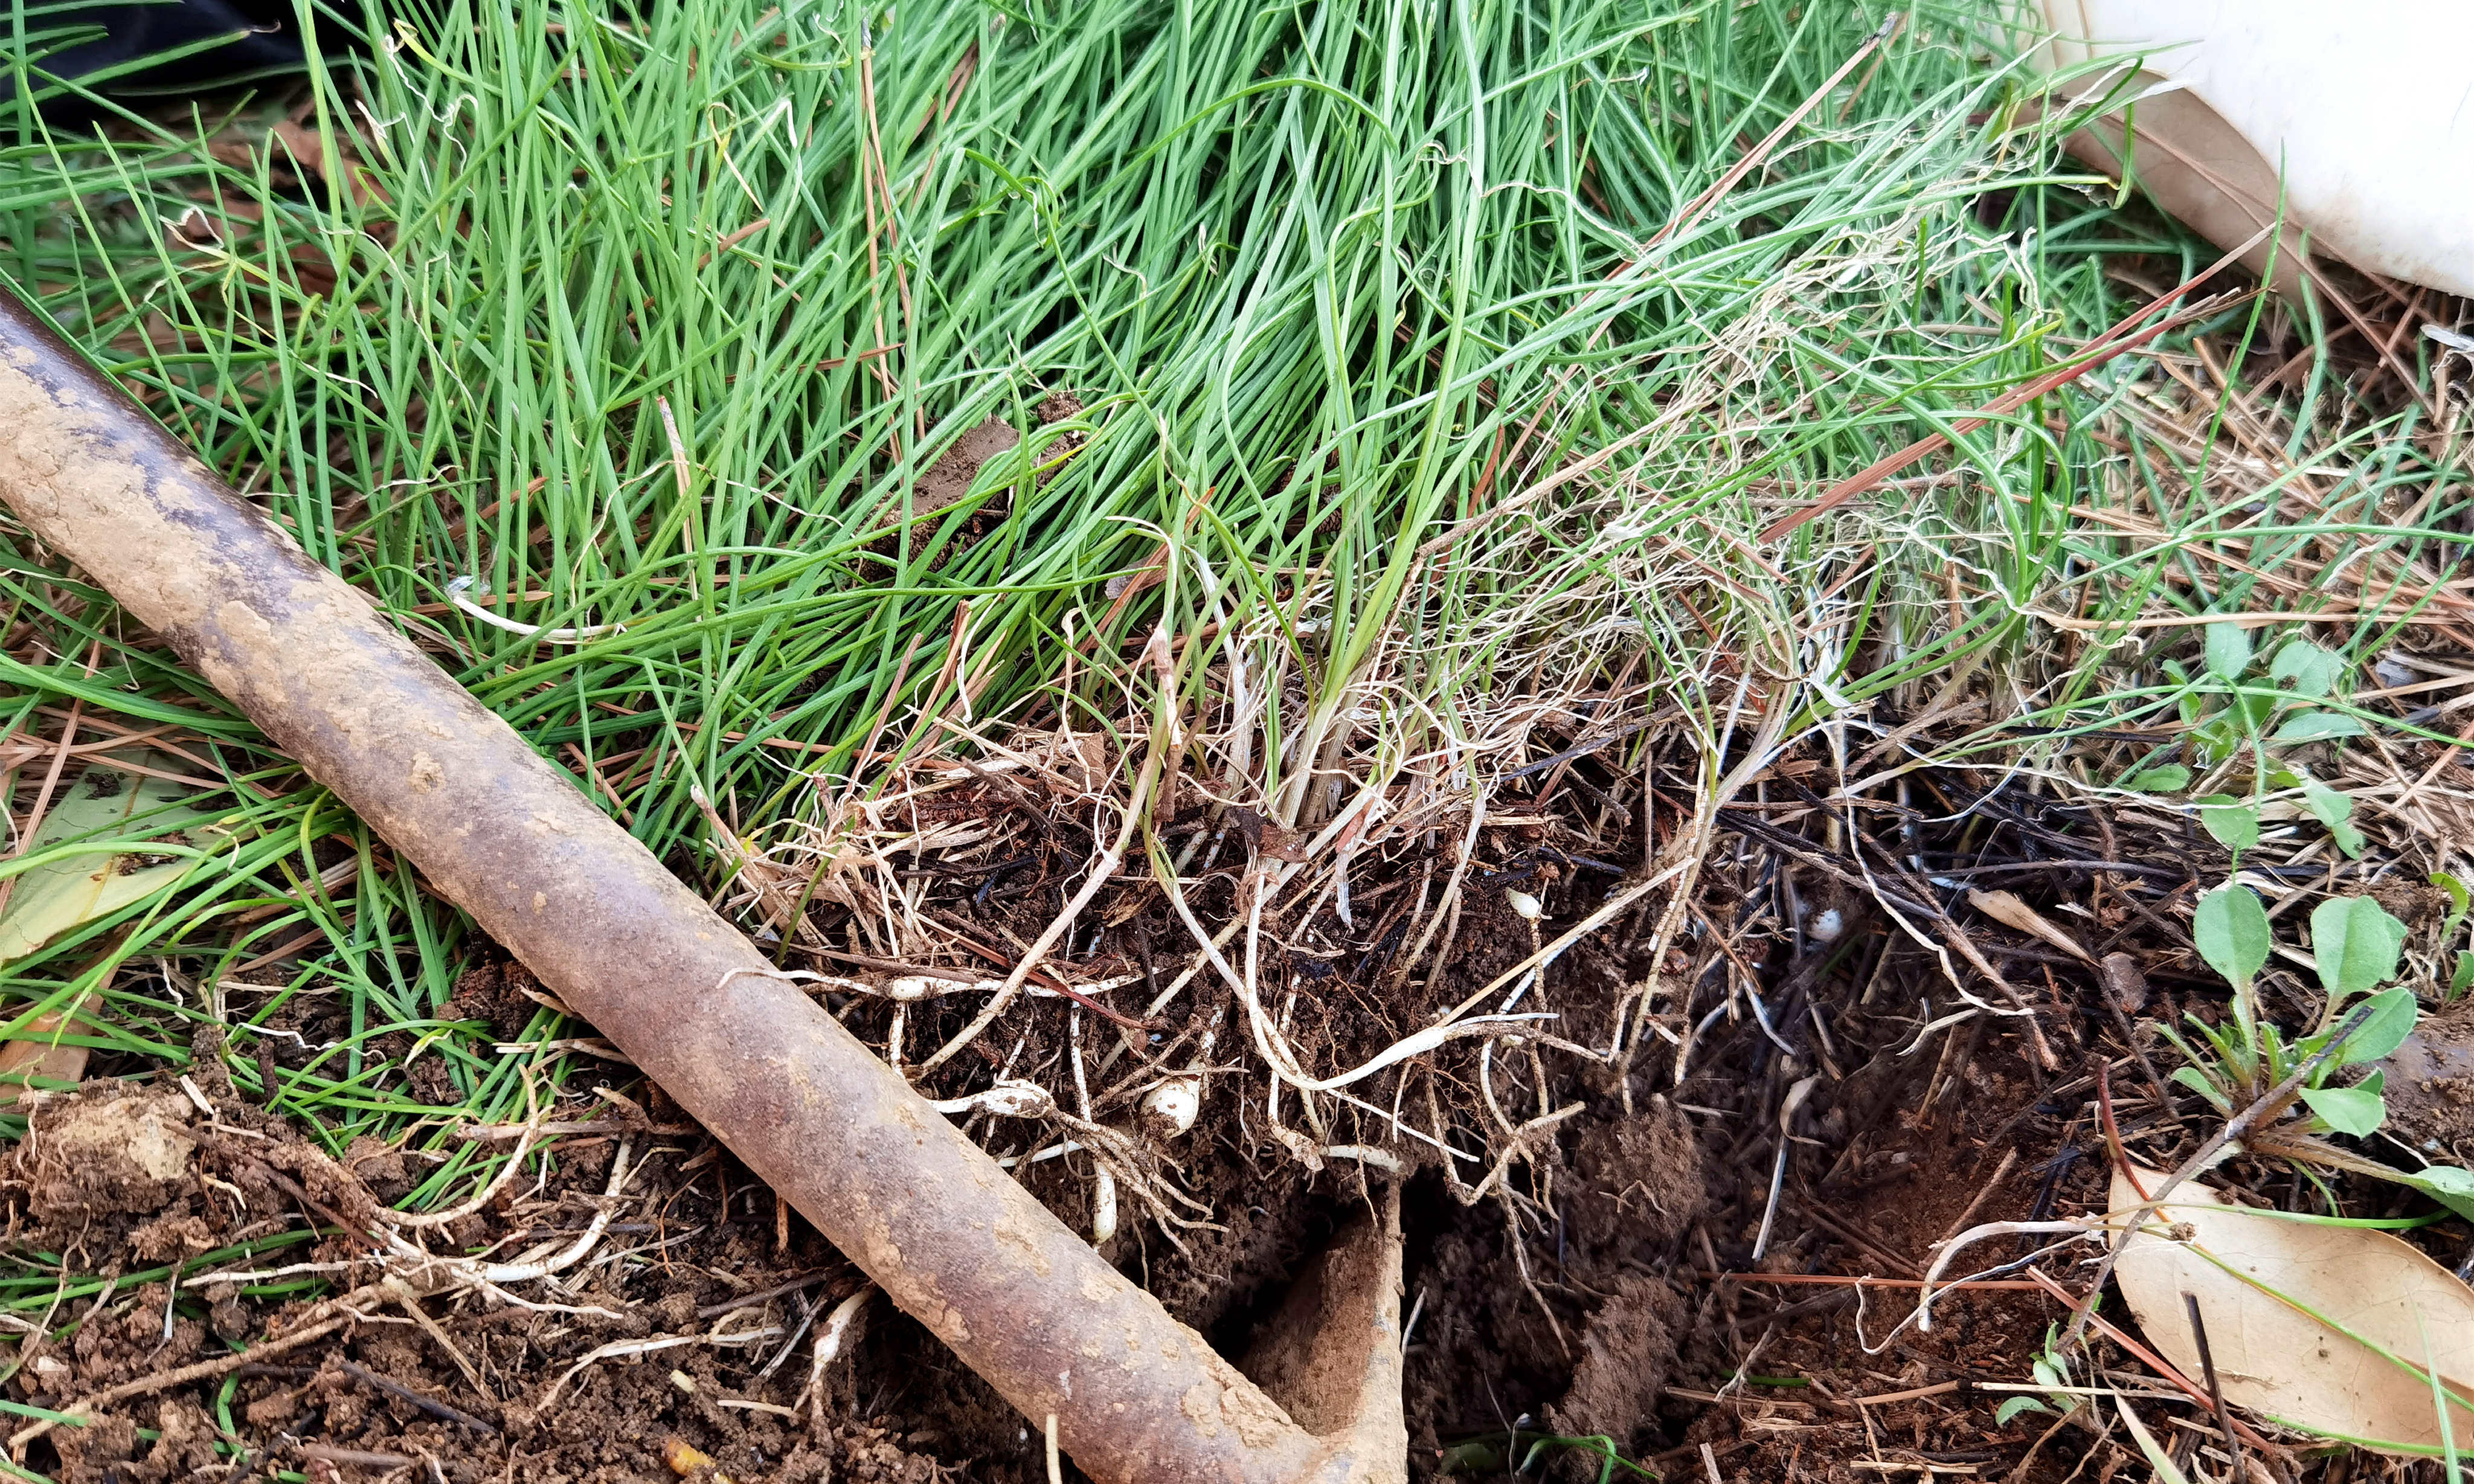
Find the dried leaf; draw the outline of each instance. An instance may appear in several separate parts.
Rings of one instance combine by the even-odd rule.
[[[2101,965],[2106,985],[2126,1014],[2139,1014],[2147,1010],[2150,996],[2149,987],[2136,960],[2124,952],[2106,955]]]
[[[328,179],[328,163],[322,133],[305,125],[287,120],[276,123],[271,131],[297,164],[324,179]],[[389,203],[389,197],[368,167],[359,160],[348,144],[338,147],[337,158],[353,204],[358,207]]]
[[[90,1035],[98,1034],[92,1026],[70,1020],[63,1029],[62,1016],[48,1013],[35,1019],[17,1037],[0,1045],[0,1109],[12,1107],[26,1088],[41,1083],[72,1083],[81,1081],[91,1051],[88,1047],[61,1040],[62,1034]]]
[[[29,869],[19,876],[0,916],[0,965],[31,953],[62,933],[139,900],[176,882],[198,863],[187,855],[152,864],[127,848],[127,822],[176,802],[184,792],[181,786],[157,776],[132,775],[100,764],[87,767],[47,812],[26,853],[34,856],[85,837],[100,837],[105,843],[92,852],[73,853]],[[142,839],[159,839],[169,832],[152,821],[133,828],[153,832]],[[137,759],[141,766],[160,766],[164,760],[150,752]]]
[[[2092,965],[2098,961],[2067,934],[2015,895],[2003,890],[1983,891],[1971,889],[1969,900],[1972,906],[2005,925],[2045,941]]]
[[[2474,1439],[2474,1291],[2411,1245],[2381,1230],[2303,1221],[2234,1205],[2214,1188],[2186,1180],[2124,1240],[2116,1272],[2123,1295],[2158,1353],[2195,1381],[2203,1374],[2182,1295],[2196,1295],[2225,1399],[2293,1427],[2390,1451],[2434,1452],[2442,1443],[2432,1372],[2456,1399],[2448,1422],[2457,1440]],[[2125,1225],[2142,1199],[2128,1173],[2153,1191],[2167,1177],[2140,1168],[2115,1174],[2111,1205]]]

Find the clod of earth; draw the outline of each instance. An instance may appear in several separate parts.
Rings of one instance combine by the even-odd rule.
[[[217,478],[12,300],[0,295],[0,497],[41,540],[79,564],[584,1016],[1013,1404],[1100,1480],[1364,1480],[1401,1476],[1397,1428],[1359,1427],[1360,1408],[1328,1437],[1312,1432],[1066,1228],[590,800],[376,614],[366,600]],[[1397,1419],[1397,1240],[1354,1311],[1359,1360],[1389,1358],[1388,1405]],[[176,1114],[151,1103],[126,1111],[132,1131],[169,1150],[181,1135]]]
[[[2428,1159],[2462,1161],[2474,1152],[2474,1007],[2462,1001],[2426,1017],[2387,1060],[2387,1098],[2390,1125],[2396,1135]]]
[[[32,1164],[32,1211],[40,1222],[84,1212],[150,1212],[160,1208],[174,1189],[186,1180],[196,1142],[188,1131],[191,1107],[178,1094],[134,1094],[76,1103],[19,1153],[20,1165]]]

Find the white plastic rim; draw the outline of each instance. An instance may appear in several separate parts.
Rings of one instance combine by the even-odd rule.
[[[2286,214],[2323,253],[2380,274],[2461,295],[2474,295],[2474,0],[2382,0],[2346,6],[2320,0],[2038,0],[2054,36],[2038,58],[2049,69],[2104,57],[2144,54],[2143,66],[2202,100],[2253,148],[2271,178],[2282,166]]]

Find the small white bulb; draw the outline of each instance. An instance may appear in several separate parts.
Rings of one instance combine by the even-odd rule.
[[[1817,942],[1825,944],[1835,942],[1842,934],[1844,925],[1840,912],[1835,909],[1827,909],[1813,915],[1806,925],[1806,935]]]
[[[1144,1095],[1139,1106],[1139,1115],[1144,1128],[1157,1138],[1174,1138],[1190,1131],[1199,1115],[1201,1089],[1200,1081],[1190,1078],[1173,1078],[1154,1086]]]
[[[1105,1245],[1115,1233],[1118,1226],[1118,1202],[1116,1184],[1111,1174],[1104,1168],[1098,1172],[1093,1201],[1092,1231],[1091,1240],[1094,1246]]]
[[[1539,920],[1542,914],[1542,904],[1534,896],[1517,889],[1507,891],[1506,898],[1513,911],[1525,919],[1532,921]]]

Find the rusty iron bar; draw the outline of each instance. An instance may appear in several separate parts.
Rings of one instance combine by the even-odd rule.
[[[695,894],[519,736],[404,639],[368,598],[316,562],[6,292],[0,292],[0,498],[42,543],[85,571],[592,1024],[1040,1429],[1053,1415],[1062,1448],[1093,1478],[1133,1484],[1361,1479],[1400,1466],[1347,1437],[1316,1438],[1036,1201]]]

